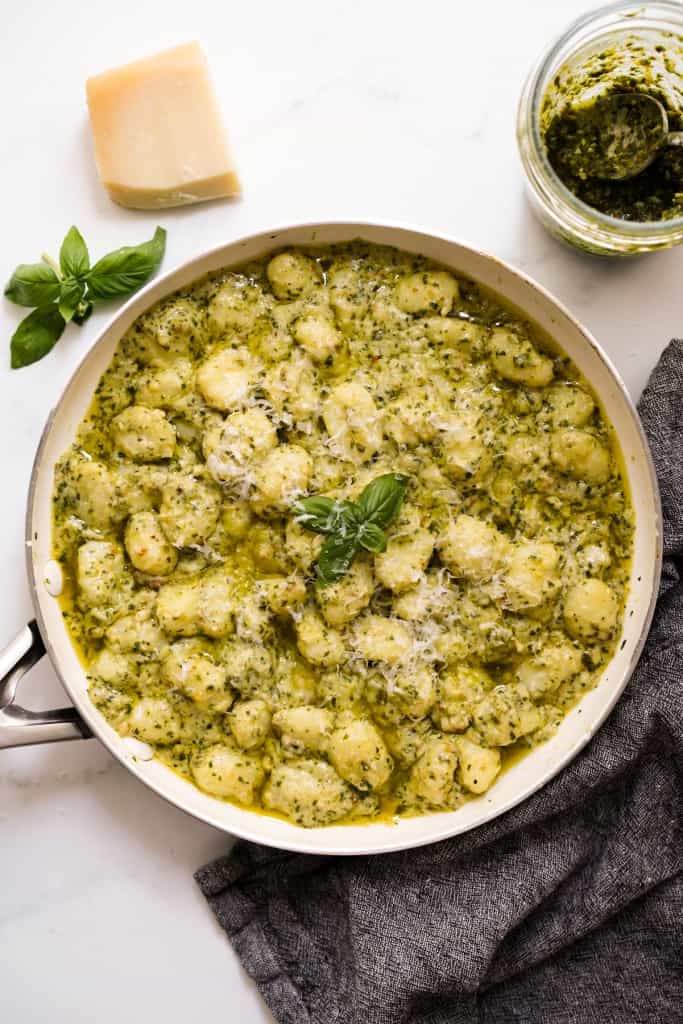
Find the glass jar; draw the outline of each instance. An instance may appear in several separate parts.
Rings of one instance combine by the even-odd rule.
[[[591,54],[607,47],[618,48],[620,38],[644,34],[648,43],[665,45],[672,34],[683,39],[683,5],[675,1],[640,4],[621,1],[590,12],[575,21],[541,58],[530,74],[522,90],[517,114],[517,139],[532,205],[542,223],[552,234],[588,252],[603,255],[625,255],[643,253],[683,243],[683,217],[657,221],[629,221],[604,214],[581,201],[565,186],[550,165],[540,133],[540,114],[546,91],[557,73],[568,64],[578,64]]]

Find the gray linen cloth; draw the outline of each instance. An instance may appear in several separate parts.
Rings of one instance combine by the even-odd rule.
[[[240,842],[229,855],[199,870],[195,876],[213,911],[280,1024],[502,1024],[669,1024],[683,1020],[683,583],[683,357],[683,341],[671,342],[653,373],[639,405],[660,479],[665,523],[665,565],[655,621],[639,667],[607,722],[571,765],[525,803],[484,827],[429,847],[376,857],[330,858],[291,854]]]

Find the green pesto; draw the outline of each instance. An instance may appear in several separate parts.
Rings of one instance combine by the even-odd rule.
[[[606,140],[614,139],[614,131],[606,112],[605,100],[619,95],[640,93],[655,97],[666,110],[670,132],[683,128],[683,40],[675,36],[648,38],[644,33],[638,36],[622,35],[610,46],[586,56],[579,55],[557,73],[543,100],[540,123],[541,134],[550,163],[566,187],[583,202],[604,214],[629,221],[661,221],[683,216],[683,149],[663,146],[651,164],[639,173],[625,180],[608,180],[621,161],[618,147],[610,159],[606,158]],[[648,151],[652,147],[653,125],[636,103],[625,95],[618,108],[632,126],[632,144]],[[629,154],[621,153],[622,162]]]
[[[118,733],[150,743],[156,757],[209,794],[307,827],[451,809],[488,788],[508,762],[551,736],[568,709],[595,684],[619,641],[632,547],[632,512],[611,427],[577,368],[532,324],[474,283],[407,253],[357,242],[348,245],[290,251],[219,272],[168,298],[138,319],[121,341],[72,446],[57,464],[54,492],[54,550],[65,571],[62,612],[89,672],[91,699]],[[387,528],[387,551],[361,550],[344,577],[327,587],[316,587],[315,566],[323,539],[293,521],[293,501],[318,494],[349,504],[386,473],[407,481],[405,500]],[[577,631],[571,596],[587,584],[599,593],[583,593],[594,625]],[[283,503],[279,489],[293,454],[307,472]],[[233,387],[243,369],[249,378],[246,390]],[[241,435],[237,424],[249,414],[249,433]]]

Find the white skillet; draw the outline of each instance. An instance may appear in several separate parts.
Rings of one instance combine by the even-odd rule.
[[[544,289],[503,262],[447,238],[404,227],[344,222],[290,226],[243,238],[213,250],[154,280],[136,295],[116,315],[79,366],[49,418],[36,455],[29,491],[26,522],[27,566],[36,618],[0,655],[0,747],[95,736],[138,778],[161,796],[201,820],[227,832],[265,845],[312,853],[352,855],[387,852],[426,844],[472,829],[510,809],[538,789],[565,767],[599,728],[624,689],[638,659],[652,617],[661,568],[661,514],[657,484],[650,455],[636,411],[615,368],[590,334]],[[492,289],[549,333],[584,374],[600,398],[621,445],[636,518],[631,584],[621,639],[597,686],[564,719],[555,737],[509,768],[484,796],[471,800],[458,810],[387,823],[306,829],[237,807],[204,794],[158,762],[139,757],[139,744],[121,738],[92,705],[87,694],[87,678],[68,636],[58,604],[46,585],[51,557],[51,499],[55,462],[69,445],[122,335],[136,318],[158,300],[211,271],[250,260],[281,246],[343,242],[358,238],[422,254]],[[27,712],[15,703],[16,686],[24,673],[46,652],[74,707],[39,713]]]

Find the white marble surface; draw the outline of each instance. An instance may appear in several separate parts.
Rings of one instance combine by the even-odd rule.
[[[544,234],[526,207],[514,143],[514,111],[522,79],[541,47],[588,5],[574,0],[490,0],[486,3],[384,0],[234,4],[203,0],[74,0],[68,5],[25,0],[4,11],[0,83],[3,105],[1,274],[7,276],[16,262],[34,260],[46,248],[56,254],[63,232],[75,221],[96,253],[149,236],[157,219],[168,228],[167,267],[238,235],[279,223],[328,218],[404,221],[450,233],[511,261],[545,284],[595,332],[636,396],[667,338],[682,330],[683,250],[623,262],[599,262],[563,247]],[[10,1024],[146,1021],[158,1014],[168,1024],[179,1024],[211,1014],[213,1019],[251,1024],[271,1019],[196,890],[191,873],[202,862],[229,849],[229,838],[169,807],[135,781],[95,741],[0,752],[0,1018]],[[84,103],[86,75],[193,37],[204,42],[228,120],[245,186],[244,200],[151,215],[122,210],[110,203],[96,179]],[[23,509],[33,455],[46,415],[78,360],[108,317],[100,312],[82,330],[70,329],[53,355],[31,369],[10,373],[4,354],[0,365],[0,433],[5,484],[1,509],[4,556],[0,606],[0,643],[11,637],[32,614],[23,561]],[[60,704],[64,697],[45,662],[25,682],[21,695],[35,707]],[[2,301],[2,336],[8,340],[17,320],[17,309]]]

